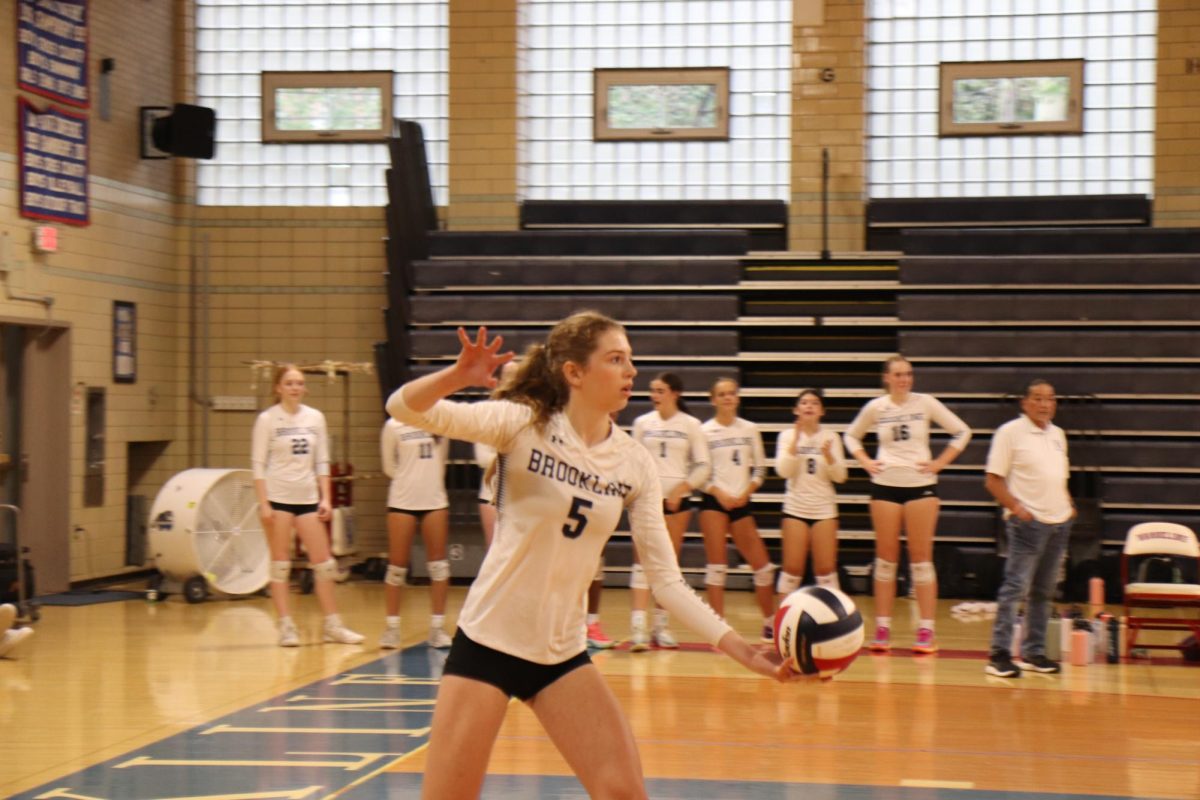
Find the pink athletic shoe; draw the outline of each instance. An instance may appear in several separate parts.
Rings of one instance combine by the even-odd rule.
[[[886,652],[890,650],[890,628],[883,626],[877,626],[874,637],[868,646],[869,650],[875,652]]]
[[[936,653],[938,648],[936,644],[933,630],[926,628],[920,628],[917,633],[916,639],[912,648],[913,652],[919,654],[931,654]]]

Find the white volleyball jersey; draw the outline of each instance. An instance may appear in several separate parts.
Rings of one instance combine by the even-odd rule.
[[[708,492],[713,486],[737,497],[746,492],[752,481],[758,485],[763,483],[766,473],[766,457],[761,435],[756,425],[738,416],[729,426],[722,425],[715,417],[703,423],[702,428],[707,440],[712,467],[710,477],[704,488]]]
[[[836,518],[838,514],[835,485],[847,479],[847,468],[841,437],[829,430],[820,429],[814,434],[799,433],[794,426],[781,432],[777,440],[775,471],[786,480],[786,492],[783,504],[783,512],[792,516],[816,520]],[[823,451],[826,442],[832,443],[829,450],[834,463],[829,463]]]
[[[310,504],[319,502],[318,475],[330,475],[330,464],[327,429],[324,415],[316,409],[301,404],[295,414],[288,414],[279,403],[260,413],[253,428],[251,457],[254,479],[265,479],[268,500],[279,503],[294,504]]]
[[[386,505],[390,508],[418,511],[441,509],[449,506],[445,485],[445,471],[449,448],[449,439],[431,434],[423,430],[389,419],[383,427],[381,435],[381,460],[383,472],[391,479]]]
[[[883,470],[870,479],[881,486],[910,487],[933,485],[937,480],[935,475],[920,473],[919,464],[932,460],[929,443],[931,423],[936,423],[953,437],[948,445],[962,452],[970,440],[971,432],[968,426],[935,398],[927,394],[911,393],[902,405],[898,405],[887,395],[873,399],[865,405],[846,431],[844,438],[847,451],[851,454],[862,448],[862,437],[871,429],[875,429],[879,443],[875,460],[882,462]]]
[[[643,445],[651,454],[659,478],[662,494],[667,495],[680,483],[686,481],[691,488],[702,488],[709,478],[711,465],[706,438],[699,420],[689,414],[678,411],[668,419],[663,419],[656,409],[636,418],[632,427],[632,438]]]
[[[680,572],[662,512],[662,496],[654,466],[647,452],[614,424],[607,439],[588,448],[562,413],[553,415],[542,432],[533,427],[531,408],[511,401],[493,400],[467,404],[441,400],[423,414],[407,408],[400,389],[389,398],[387,410],[397,419],[444,436],[487,444],[498,450],[498,527],[457,622],[474,641],[503,652],[541,664],[557,664],[586,650],[586,595],[605,545],[625,510],[650,585],[659,602],[709,643],[715,644],[731,629],[687,585]]]
[[[482,503],[491,503],[493,499],[493,489],[491,483],[487,480],[489,467],[493,464],[497,456],[495,449],[485,444],[476,442],[473,446],[474,461],[481,470],[480,488],[478,494],[478,500]]]

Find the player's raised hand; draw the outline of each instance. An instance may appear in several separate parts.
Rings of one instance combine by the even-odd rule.
[[[456,363],[456,368],[462,379],[472,386],[493,388],[498,384],[494,374],[498,367],[514,358],[514,351],[499,352],[504,340],[499,335],[488,343],[486,325],[478,328],[476,336],[473,340],[463,327],[459,327],[457,332],[461,347]]]

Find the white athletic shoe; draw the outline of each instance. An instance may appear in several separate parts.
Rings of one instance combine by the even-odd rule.
[[[452,640],[448,633],[442,628],[435,627],[430,629],[430,635],[427,642],[430,647],[437,649],[446,649],[451,648]]]
[[[676,649],[680,646],[677,640],[667,627],[656,628],[653,634],[653,641],[659,648],[668,649]]]
[[[353,631],[340,623],[325,623],[323,631],[323,640],[328,643],[355,644],[359,644],[363,642],[365,638],[363,635]]]
[[[7,632],[15,620],[17,615],[17,608],[12,604],[0,604],[0,634]]]
[[[630,652],[642,652],[648,650],[650,646],[650,637],[645,625],[633,625],[630,639],[631,643]]]
[[[296,647],[300,645],[300,640],[297,628],[291,619],[289,618],[280,621],[279,626],[279,638],[278,643],[280,647]]]
[[[34,632],[32,628],[28,627],[21,627],[4,632],[0,637],[0,658],[10,657],[14,650],[25,640],[32,636]]]
[[[380,638],[380,649],[399,649],[401,645],[401,630],[399,626],[387,626]]]

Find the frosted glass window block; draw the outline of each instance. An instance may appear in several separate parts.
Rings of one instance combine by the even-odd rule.
[[[894,161],[892,164],[892,180],[896,183],[907,183],[912,182],[914,162],[908,161]]]
[[[956,182],[960,180],[962,175],[961,162],[953,159],[938,161],[939,168],[938,172],[940,180],[947,181]]]
[[[1139,60],[1133,62],[1133,77],[1131,83],[1152,84],[1156,82],[1156,72],[1157,66],[1154,60]]]
[[[240,189],[224,187],[218,190],[215,204],[220,205],[242,205]]]
[[[1138,109],[1133,112],[1134,120],[1132,127],[1134,131],[1153,131],[1155,115],[1153,109]],[[1134,138],[1134,152],[1138,154],[1153,154],[1153,134],[1135,133]]]
[[[1020,16],[1013,18],[1012,22],[1011,33],[1013,38],[1026,40],[1038,38],[1038,18],[1033,16]]]
[[[1139,84],[1134,87],[1134,106],[1141,108],[1153,108],[1155,105],[1155,86],[1151,85]]]
[[[990,60],[1012,60],[1012,42],[1005,40],[993,40],[988,43],[987,52]],[[1057,41],[1051,40],[1047,40],[1053,42],[1053,46],[1056,52],[1058,47]]]
[[[1109,47],[1110,41],[1105,38],[1088,37],[1084,41],[1084,48],[1085,58],[1095,60],[1108,60],[1109,56]]]
[[[1088,158],[1083,160],[1084,178],[1090,180],[1107,178],[1108,158]]]
[[[913,65],[916,61],[916,50],[915,45],[906,43],[901,43],[893,46],[893,63],[897,65]]]
[[[1113,109],[1109,115],[1109,126],[1111,131],[1129,131],[1133,129],[1133,112],[1128,109]]]
[[[1093,61],[1084,63],[1085,86],[1109,83],[1110,63],[1105,61]]]

